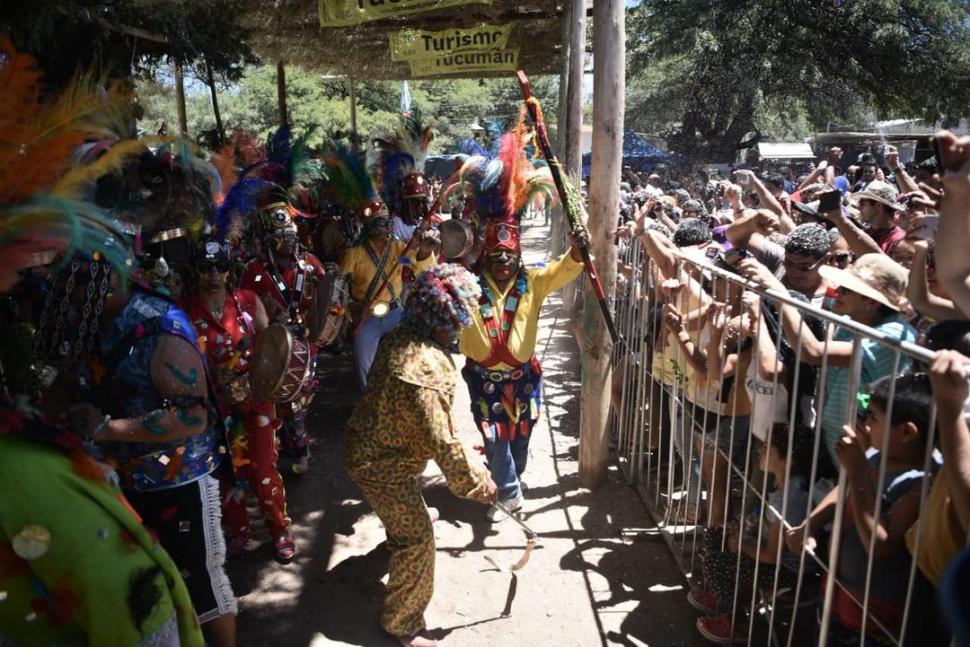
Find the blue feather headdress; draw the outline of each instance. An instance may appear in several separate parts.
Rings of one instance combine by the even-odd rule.
[[[412,112],[401,115],[399,122],[394,129],[380,132],[372,138],[372,147],[368,154],[368,168],[391,215],[401,214],[402,200],[407,197],[409,178],[422,174],[428,146],[433,137],[431,125],[424,125],[421,111],[416,107]],[[421,185],[411,182],[410,187]]]

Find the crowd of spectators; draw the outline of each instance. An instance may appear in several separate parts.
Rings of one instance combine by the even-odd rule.
[[[785,166],[735,169],[727,179],[699,171],[677,177],[664,168],[642,178],[627,168],[620,189],[618,310],[635,313],[633,339],[614,367],[614,407],[618,411],[636,394],[643,394],[633,405],[651,409],[643,418],[655,463],[673,475],[668,516],[671,527],[697,527],[703,536],[688,601],[703,613],[696,628],[712,642],[745,642],[757,606],[774,604],[770,592],[796,588],[806,594],[815,583],[827,645],[886,644],[945,644],[962,623],[951,604],[967,579],[946,573],[963,568],[970,518],[970,405],[967,382],[970,348],[970,139],[939,133],[936,157],[906,165],[892,146],[849,163],[837,147],[799,174]],[[838,559],[831,568],[828,547],[835,543]],[[646,374],[647,385],[626,386]]]

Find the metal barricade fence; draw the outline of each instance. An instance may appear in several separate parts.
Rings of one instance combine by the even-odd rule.
[[[830,630],[850,626],[864,645],[867,637],[889,644],[904,644],[918,572],[917,559],[897,543],[890,558],[876,542],[888,512],[887,485],[895,486],[903,476],[888,473],[889,432],[897,381],[909,366],[930,363],[932,352],[784,294],[762,290],[717,265],[683,259],[677,262],[678,287],[667,285],[637,238],[621,243],[615,306],[617,324],[626,342],[615,347],[612,390],[612,433],[619,464],[628,483],[636,487],[693,587],[710,590],[716,583],[702,580],[731,563],[733,592],[719,607],[748,644],[827,644]],[[862,523],[846,507],[847,473],[831,454],[833,431],[828,408],[843,415],[838,422],[855,428],[860,394],[880,375],[871,375],[873,350],[892,360],[883,434],[885,448],[868,464],[875,475],[874,510]],[[936,405],[931,406],[919,465],[908,471],[922,511],[937,460],[934,456]],[[784,446],[784,477],[770,480],[763,455],[758,446]],[[665,302],[678,308],[684,332],[674,338],[663,320]],[[852,353],[830,358],[829,343],[838,328],[840,341],[852,341]],[[884,591],[890,569],[901,569],[892,580],[905,579],[905,592]],[[826,511],[831,518],[822,528],[803,522],[814,509]],[[915,555],[919,555],[925,518],[921,511],[915,523]],[[787,326],[782,312],[798,312],[798,323]],[[723,302],[735,303],[730,316],[720,315]],[[741,519],[737,533],[714,528],[731,528],[732,519]],[[809,541],[810,527],[828,541]],[[869,524],[868,539],[858,529],[858,523]],[[781,527],[780,536],[770,536],[772,527]],[[797,554],[786,546],[803,544]],[[845,545],[852,550],[841,560]]]

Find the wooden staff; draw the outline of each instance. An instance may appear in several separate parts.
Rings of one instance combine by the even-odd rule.
[[[523,70],[519,70],[517,75],[527,108],[535,126],[538,143],[548,164],[552,177],[565,212],[569,220],[571,233],[575,234],[583,225],[579,206],[566,186],[566,179],[562,176],[560,164],[553,151],[545,126],[540,104],[532,94],[530,83]],[[603,288],[591,259],[587,243],[583,243],[580,248],[586,273],[592,285],[612,341],[616,345],[620,339]]]

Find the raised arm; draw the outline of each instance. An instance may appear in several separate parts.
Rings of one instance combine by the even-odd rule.
[[[970,370],[970,359],[955,351],[947,350],[938,352],[933,361],[929,373],[934,397],[938,407],[938,426],[940,445],[945,464],[936,478],[946,478],[953,510],[962,528],[970,528],[970,435],[964,409],[965,403],[970,395],[965,371]],[[961,543],[967,540],[965,536],[956,539]]]
[[[833,223],[844,238],[853,254],[857,257],[870,253],[884,253],[878,245],[864,230],[860,228],[838,208],[838,209],[822,214],[826,219]]]
[[[927,271],[928,241],[916,241],[915,248],[915,255],[907,286],[907,297],[914,309],[924,316],[937,321],[949,319],[962,319],[963,315],[954,307],[953,302],[930,293],[927,282]]]
[[[946,161],[946,172],[942,179],[945,189],[940,205],[940,221],[936,239],[936,259],[938,276],[958,309],[965,313],[970,313],[970,256],[967,252],[967,242],[970,238],[970,137],[957,138],[950,133],[938,133],[937,139]]]

